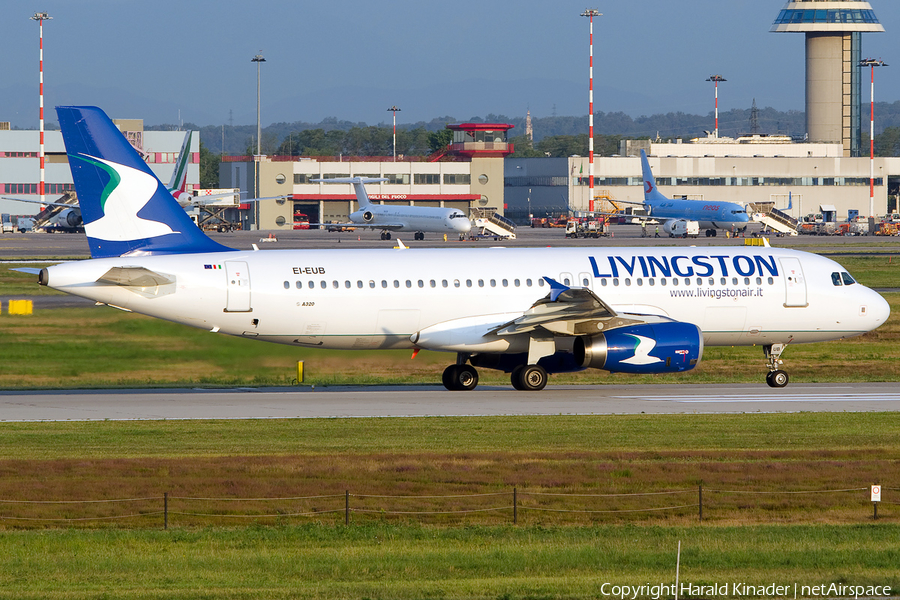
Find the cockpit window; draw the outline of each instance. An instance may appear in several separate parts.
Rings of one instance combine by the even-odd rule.
[[[841,275],[844,285],[851,285],[856,283],[853,277],[847,272],[842,272]]]
[[[833,285],[836,286],[840,286],[842,285],[841,278],[841,274],[837,272],[833,272],[831,275]]]

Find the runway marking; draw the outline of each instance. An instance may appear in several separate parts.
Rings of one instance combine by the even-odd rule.
[[[843,393],[835,394],[785,394],[776,396],[767,394],[746,394],[715,396],[706,395],[702,396],[696,395],[677,396],[668,398],[662,398],[658,396],[614,396],[618,399],[653,400],[661,400],[678,403],[766,403],[791,402],[900,402],[900,393],[873,394],[867,395]]]

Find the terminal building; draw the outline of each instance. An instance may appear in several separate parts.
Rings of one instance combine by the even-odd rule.
[[[333,158],[261,157],[255,162],[248,157],[233,157],[220,165],[220,187],[245,189],[250,197],[270,197],[284,195],[285,199],[258,202],[243,214],[245,229],[284,230],[303,227],[305,223],[347,223],[350,214],[358,208],[351,184],[320,184],[313,180],[347,177],[385,178],[386,182],[367,184],[367,193],[372,201],[388,204],[458,208],[468,215],[477,212],[504,213],[504,158],[515,150],[507,141],[507,132],[513,125],[498,123],[461,123],[446,126],[453,131],[453,141],[439,157],[394,160],[390,157],[354,157],[348,160]]]

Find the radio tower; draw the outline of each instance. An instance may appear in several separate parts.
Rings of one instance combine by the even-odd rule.
[[[43,204],[45,200],[45,164],[44,141],[44,114],[43,91],[43,21],[53,19],[45,12],[40,13],[36,13],[30,18],[39,22],[40,53],[39,58],[39,150],[40,179],[39,186],[40,201]]]
[[[589,137],[588,141],[589,147],[589,211],[594,212],[594,197],[593,193],[594,179],[594,158],[593,105],[593,17],[602,15],[597,9],[587,9],[580,15],[589,17],[590,23],[590,40],[589,44],[590,48],[589,65]]]

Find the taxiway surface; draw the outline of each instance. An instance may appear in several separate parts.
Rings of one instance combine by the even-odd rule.
[[[482,386],[472,392],[449,392],[438,386],[405,386],[264,388],[147,390],[53,391],[0,392],[0,421],[74,421],[107,420],[327,418],[371,417],[614,414],[678,414],[808,412],[865,412],[900,411],[900,390],[895,383],[848,384],[792,384],[786,389],[774,390],[762,384],[555,386],[534,393],[520,392],[504,387]]]

